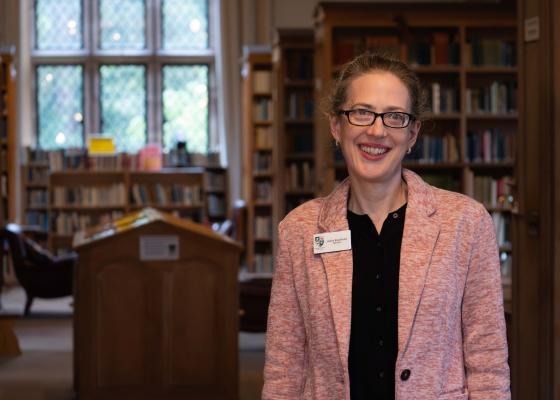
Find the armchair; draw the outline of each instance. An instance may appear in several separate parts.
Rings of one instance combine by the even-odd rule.
[[[16,224],[8,224],[0,230],[0,241],[8,243],[9,250],[13,263],[15,275],[26,294],[26,302],[23,315],[28,315],[33,302],[34,298],[55,298],[68,296],[73,294],[73,275],[77,259],[77,255],[73,253],[62,256],[53,256],[35,242],[24,235],[22,227]]]

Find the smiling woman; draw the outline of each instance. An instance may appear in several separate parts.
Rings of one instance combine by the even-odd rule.
[[[492,219],[483,206],[463,195],[430,186],[417,175],[402,166],[404,156],[417,141],[426,102],[419,80],[411,69],[402,62],[374,54],[363,54],[344,66],[334,86],[328,114],[332,136],[344,155],[349,176],[326,197],[310,201],[292,211],[279,225],[279,240],[269,313],[263,398],[346,399],[460,399],[477,398],[510,399],[509,375],[499,260]],[[319,250],[315,239],[333,236],[345,239],[350,245],[342,247],[323,245]]]

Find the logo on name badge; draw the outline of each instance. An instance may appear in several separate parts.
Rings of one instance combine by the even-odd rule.
[[[328,232],[321,234],[315,234],[313,238],[313,246],[314,254],[317,254],[347,250],[351,249],[351,245],[350,230],[344,230],[346,231]]]

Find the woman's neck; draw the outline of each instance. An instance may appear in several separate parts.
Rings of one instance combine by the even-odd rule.
[[[376,183],[372,183],[354,182],[351,178],[351,187],[348,208],[353,212],[357,214],[367,214],[375,225],[378,232],[379,232],[388,213],[399,208],[407,202],[407,195],[406,184],[399,174],[396,178],[388,182]]]

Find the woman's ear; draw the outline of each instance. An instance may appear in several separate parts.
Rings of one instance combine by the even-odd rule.
[[[409,145],[408,147],[410,148],[414,146],[417,140],[421,127],[421,121],[415,120],[411,125],[410,132]]]
[[[340,128],[340,120],[337,115],[330,114],[329,116],[330,132],[333,138],[336,142],[340,142],[341,135]]]

